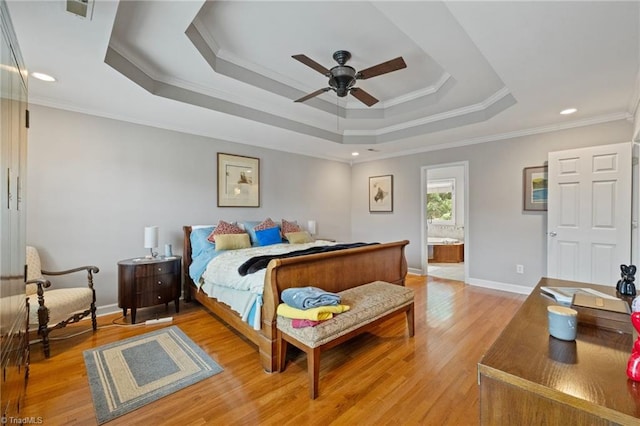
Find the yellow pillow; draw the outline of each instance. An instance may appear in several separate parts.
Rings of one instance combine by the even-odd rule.
[[[314,241],[310,234],[306,231],[302,231],[298,232],[293,232],[285,233],[285,238],[292,244],[297,244],[313,242]]]
[[[246,232],[242,234],[222,234],[216,235],[215,240],[216,251],[225,250],[233,250],[238,249],[247,248],[251,247],[249,236]]]

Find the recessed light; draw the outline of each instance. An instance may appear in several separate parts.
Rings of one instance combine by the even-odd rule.
[[[56,80],[55,78],[47,74],[42,73],[38,72],[33,72],[32,71],[31,76],[42,81],[49,82],[55,82]]]
[[[574,113],[578,110],[575,108],[567,108],[569,109],[562,110],[560,113],[560,114],[565,115],[569,115]]]
[[[359,154],[359,152],[352,152],[351,155],[354,156],[358,156]]]

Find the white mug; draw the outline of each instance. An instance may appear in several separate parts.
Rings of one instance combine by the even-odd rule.
[[[552,305],[547,307],[548,315],[548,322],[549,334],[555,338],[567,341],[572,341],[576,339],[577,331],[577,311],[571,308],[562,306]]]
[[[172,245],[170,244],[165,244],[165,256],[167,257],[171,257],[172,255]]]

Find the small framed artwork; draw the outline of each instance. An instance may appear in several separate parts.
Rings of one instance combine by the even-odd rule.
[[[260,207],[260,176],[259,169],[261,161],[257,158],[221,153],[217,153],[217,160],[218,173],[217,182],[218,189],[217,203],[218,207]]]
[[[537,166],[524,168],[523,177],[523,189],[524,205],[523,207],[525,211],[547,211],[548,189],[548,170],[547,166]]]
[[[381,176],[369,177],[369,212],[393,212],[393,175],[385,175]]]

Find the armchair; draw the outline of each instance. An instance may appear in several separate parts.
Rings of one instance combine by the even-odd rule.
[[[28,296],[37,295],[38,308],[29,310],[29,327],[36,327],[42,339],[44,354],[47,359],[50,355],[49,334],[52,330],[64,327],[68,324],[77,322],[91,313],[93,331],[97,329],[95,299],[95,292],[93,286],[93,274],[100,272],[97,266],[84,266],[62,271],[48,271],[42,270],[39,254],[35,247],[27,246],[26,251],[27,273],[26,292]],[[49,290],[51,282],[43,276],[57,276],[80,272],[87,271],[87,287],[64,288]]]

